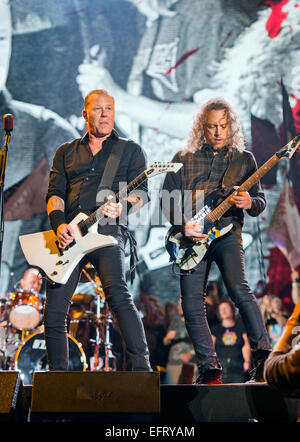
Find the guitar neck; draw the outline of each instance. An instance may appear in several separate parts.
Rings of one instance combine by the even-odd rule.
[[[253,174],[242,184],[238,187],[240,191],[247,191],[265,175],[276,163],[280,161],[281,158],[276,154],[275,154],[265,163]],[[213,223],[220,219],[224,214],[234,204],[230,201],[236,192],[232,192],[227,198],[210,213],[207,217],[208,220]]]
[[[119,191],[115,196],[115,202],[120,202],[124,200],[128,195],[128,194],[142,184],[148,177],[146,171],[144,171],[133,180],[126,186]],[[105,205],[110,203],[105,203],[105,204],[101,206],[86,219],[83,223],[85,226],[85,228],[89,229],[92,225],[98,222],[102,219],[104,218],[104,216],[102,212]]]

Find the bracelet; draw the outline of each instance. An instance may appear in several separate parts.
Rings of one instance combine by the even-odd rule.
[[[63,211],[59,210],[54,210],[50,212],[49,217],[50,224],[55,234],[56,234],[58,228],[61,224],[65,224],[66,223],[65,218],[65,214]]]

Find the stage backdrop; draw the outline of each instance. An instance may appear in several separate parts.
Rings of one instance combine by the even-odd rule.
[[[116,128],[120,135],[140,143],[146,152],[149,162],[171,160],[174,154],[184,147],[195,115],[205,100],[217,96],[224,97],[232,104],[240,116],[249,149],[253,151],[260,166],[300,129],[300,2],[295,0],[268,1],[226,0],[30,0],[0,0],[0,102],[1,116],[10,111],[14,116],[14,130],[12,134],[5,179],[5,225],[1,267],[1,297],[7,296],[28,266],[19,245],[18,235],[49,229],[45,206],[48,173],[56,148],[64,142],[82,135],[85,129],[81,114],[84,95],[93,88],[105,88],[116,98]],[[296,267],[300,264],[299,201],[300,194],[299,159],[283,161],[262,179],[267,201],[267,208],[258,219],[246,216],[244,234],[246,273],[253,290],[260,279],[267,279],[271,292],[284,296],[289,294],[291,266]],[[136,297],[141,288],[147,293],[158,296],[163,304],[168,300],[177,300],[179,295],[178,276],[173,274],[164,249],[164,236],[169,226],[163,221],[151,226],[151,214],[157,212],[156,197],[164,177],[156,177],[149,184],[153,195],[151,204],[130,220],[130,227],[137,239],[140,259],[137,277],[132,289]],[[84,283],[78,290],[86,292],[94,288]],[[211,279],[219,279],[218,269],[212,268]],[[4,133],[0,133],[1,146],[4,142]]]

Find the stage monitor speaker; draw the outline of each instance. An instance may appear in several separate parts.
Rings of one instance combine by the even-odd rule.
[[[216,422],[274,422],[278,423],[289,422],[296,422],[299,416],[300,404],[300,399],[286,398],[282,395],[269,387],[266,383],[241,383],[239,384],[207,385],[162,385],[161,390],[161,406],[160,421],[169,423]]]
[[[4,371],[0,370],[0,422],[11,421],[19,421],[26,422],[29,414],[29,405],[27,401],[25,392],[22,381],[20,375],[19,371]]]
[[[94,420],[95,417],[98,422],[101,418],[105,421],[112,420],[142,420],[151,421],[160,411],[160,384],[158,372],[86,372],[68,371],[66,372],[35,372],[33,376],[33,382],[31,406],[31,421],[50,420]]]

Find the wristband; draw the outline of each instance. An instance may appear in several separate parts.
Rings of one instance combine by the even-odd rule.
[[[66,223],[65,219],[65,215],[63,211],[59,210],[54,210],[50,212],[49,217],[50,224],[55,234],[56,234],[58,228],[61,224],[65,224]]]

